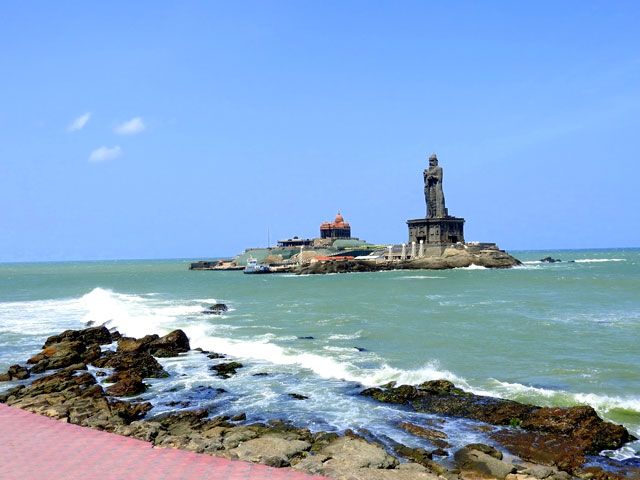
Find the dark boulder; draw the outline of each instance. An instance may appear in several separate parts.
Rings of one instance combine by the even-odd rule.
[[[559,259],[555,259],[549,256],[548,256],[539,260],[540,262],[547,263],[556,263],[561,262],[563,261]]]
[[[386,403],[395,403],[409,405],[417,411],[467,418],[497,425],[509,425],[513,419],[520,419],[539,407],[507,400],[471,394],[456,387],[451,382],[444,380],[436,380],[423,383],[417,387],[406,385],[388,388],[371,388],[363,391],[362,395],[369,396]]]
[[[310,397],[301,394],[295,393],[288,393],[287,395],[293,399],[298,400],[305,400],[309,398]]]
[[[74,364],[82,362],[86,347],[83,342],[76,340],[67,340],[56,343],[52,343],[48,345],[38,354],[30,358],[27,363],[37,365],[33,368],[38,372],[46,370],[64,368]]]
[[[169,376],[166,372],[154,357],[145,352],[129,352],[125,353],[111,352],[106,354],[94,362],[94,365],[99,368],[113,368],[116,372],[129,371],[135,371],[140,378],[163,378]]]
[[[132,376],[121,379],[106,389],[106,393],[112,396],[121,397],[137,395],[146,391],[146,386],[139,377]]]
[[[162,337],[155,334],[146,336],[139,339],[128,337],[121,337],[118,341],[118,352],[126,353],[127,352],[145,352],[158,357],[172,357],[190,350],[190,346],[188,338],[182,330],[175,330]]]
[[[159,357],[171,357],[179,355],[177,354],[188,352],[190,349],[189,339],[183,331],[178,329],[170,333],[151,342],[148,351],[153,355]]]
[[[122,353],[133,352],[148,352],[150,344],[156,340],[160,338],[156,333],[152,335],[147,335],[139,339],[131,337],[122,337],[118,340],[118,344],[117,351]]]
[[[43,347],[44,348],[52,344],[71,341],[78,341],[86,344],[90,344],[94,343],[100,345],[112,343],[111,333],[109,331],[105,326],[100,326],[98,327],[93,327],[82,330],[67,330],[59,334],[47,338]]]
[[[0,381],[21,380],[26,379],[30,377],[30,371],[26,368],[17,364],[9,367],[8,371],[4,374],[0,374]]]
[[[228,362],[224,363],[217,364],[209,368],[215,371],[218,376],[224,378],[229,378],[237,373],[237,369],[242,368],[243,364],[236,362]]]
[[[209,314],[220,315],[228,311],[228,308],[226,304],[222,303],[218,303],[211,306],[207,309],[201,312],[204,314]]]

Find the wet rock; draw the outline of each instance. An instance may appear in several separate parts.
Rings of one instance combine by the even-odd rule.
[[[417,411],[471,419],[498,426],[519,425],[519,428],[502,429],[489,435],[514,454],[526,460],[549,465],[555,465],[570,472],[576,469],[586,461],[586,455],[595,454],[604,449],[616,449],[634,438],[624,427],[603,421],[591,407],[544,408],[502,399],[475,395],[457,388],[450,382],[442,380],[427,382],[416,387],[407,385],[365,389],[362,394],[383,402],[406,405]]]
[[[242,368],[243,364],[234,361],[234,362],[221,363],[217,365],[211,366],[210,369],[216,371],[217,376],[224,378],[229,378],[237,373],[237,369]]]
[[[131,352],[140,353],[145,352],[157,357],[172,357],[190,351],[190,346],[188,338],[182,330],[175,330],[162,337],[155,335],[150,335],[137,339],[129,337],[121,337],[118,341],[118,352],[124,353]]]
[[[506,478],[508,474],[516,473],[517,470],[513,464],[506,462],[475,448],[473,444],[462,448],[456,452],[454,456],[456,463],[461,470],[469,470],[481,473],[490,477],[502,480]]]
[[[149,353],[158,357],[171,357],[179,355],[177,354],[188,352],[190,349],[190,345],[189,340],[185,333],[179,329],[173,331],[166,335],[152,342],[149,347]]]
[[[561,262],[563,261],[559,259],[555,259],[549,256],[548,256],[539,260],[540,262],[547,263],[556,263]]]
[[[7,372],[4,374],[0,374],[0,381],[21,380],[26,379],[30,377],[30,373],[29,369],[17,364],[16,364],[9,367]]]
[[[102,352],[101,347],[97,344],[90,344],[83,354],[81,359],[83,363],[89,364],[96,360],[101,356]]]
[[[449,448],[450,444],[446,441],[447,435],[443,432],[409,423],[410,422],[404,422],[398,425],[399,427],[408,432],[414,435],[428,440],[437,447],[442,449]]]
[[[63,368],[76,364],[82,361],[86,348],[84,343],[76,340],[65,340],[60,342],[47,344],[40,353],[33,356],[26,363],[38,365],[35,370],[40,371]]]
[[[417,387],[406,385],[388,388],[372,388],[364,390],[361,395],[370,396],[382,402],[406,404],[418,411],[473,419],[496,425],[509,425],[513,418],[519,419],[524,417],[539,407],[491,397],[480,396],[469,393],[457,388],[450,382],[443,380],[437,380],[424,383]]]
[[[571,436],[574,441],[578,442],[585,454],[596,454],[605,449],[618,449],[625,443],[635,438],[622,426],[603,421],[591,406],[577,406],[566,408],[541,408],[534,411],[521,421],[520,427],[524,429]]]
[[[241,413],[239,414],[234,416],[229,420],[236,422],[245,421],[247,417],[246,418],[246,413]]]
[[[422,448],[413,448],[398,444],[394,449],[395,452],[402,457],[411,460],[416,463],[427,467],[432,464],[432,454],[426,450]]]
[[[218,359],[225,358],[227,357],[223,354],[221,354],[213,352],[213,353],[206,354],[209,359]]]
[[[118,397],[133,396],[145,392],[147,388],[140,378],[134,377],[130,377],[121,380],[108,387],[105,392],[109,395]]]
[[[287,395],[293,399],[298,400],[305,400],[309,398],[310,397],[301,394],[295,393],[288,393]]]
[[[298,336],[297,338],[300,340],[311,340],[316,339],[312,336]]]
[[[157,336],[159,335],[154,334],[152,335],[147,335],[143,337],[138,339],[131,337],[121,337],[118,341],[118,345],[117,349],[118,353],[127,353],[131,352],[135,353],[148,352],[150,344],[161,337]]]
[[[100,359],[94,362],[94,365],[99,368],[113,368],[116,372],[127,371],[135,371],[140,378],[164,378],[168,376],[162,367],[154,357],[145,352],[130,352],[124,353],[110,352],[104,354]]]
[[[260,372],[252,374],[252,376],[256,377],[260,377],[269,376],[270,374],[266,372]]]
[[[67,330],[59,334],[47,338],[43,347],[44,348],[50,345],[63,342],[78,341],[86,345],[93,344],[103,345],[112,343],[111,333],[109,331],[105,326],[101,326],[97,327],[93,327],[82,330]]]
[[[206,314],[221,315],[229,310],[226,304],[222,303],[218,303],[216,304],[211,306],[207,309],[202,311],[201,313]]]
[[[634,439],[624,427],[603,421],[590,406],[563,408],[540,408],[522,420],[519,429],[502,430],[491,434],[492,438],[505,446],[508,450],[526,460],[547,465],[555,465],[564,470],[571,472],[575,471],[585,463],[587,455],[597,454],[604,449],[618,449],[625,443]]]
[[[365,352],[369,351],[367,349],[363,347],[359,347],[355,346],[356,347],[352,347],[359,352]]]

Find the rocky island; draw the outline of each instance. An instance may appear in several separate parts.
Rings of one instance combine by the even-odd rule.
[[[232,418],[216,415],[215,409],[198,408],[185,404],[177,405],[174,412],[152,415],[153,403],[125,398],[147,390],[146,378],[167,378],[167,373],[157,359],[182,355],[191,350],[189,340],[180,329],[162,337],[153,334],[140,338],[128,338],[103,326],[63,332],[48,338],[41,349],[24,363],[13,365],[0,379],[16,383],[0,395],[0,402],[67,422],[142,439],[162,448],[175,448],[280,467],[286,467],[345,480],[396,479],[400,480],[469,479],[531,480],[616,479],[640,478],[640,469],[610,460],[594,463],[593,456],[606,449],[615,449],[634,439],[625,428],[602,420],[591,407],[547,408],[469,393],[444,380],[426,382],[419,385],[388,385],[360,390],[360,395],[376,402],[397,404],[416,411],[436,414],[439,421],[422,424],[402,422],[400,427],[412,435],[428,440],[433,449],[415,448],[377,438],[365,430],[337,432],[311,431],[283,421],[248,423],[243,413]],[[455,449],[441,425],[456,419],[467,419],[477,423],[477,431],[486,433],[487,444],[473,443]],[[243,365],[220,354],[199,350],[204,361],[214,362],[211,368],[224,379],[234,375]],[[225,391],[212,388],[207,395],[214,397]],[[304,402],[307,396],[292,392],[293,398]]]
[[[497,247],[496,243],[465,242],[464,233],[465,219],[448,215],[443,188],[443,169],[439,164],[437,156],[432,154],[423,173],[426,217],[407,220],[408,230],[408,242],[397,245],[375,245],[351,236],[351,226],[338,211],[334,222],[323,222],[320,227],[320,237],[313,239],[295,237],[279,241],[277,247],[264,249],[252,248],[232,259],[215,262],[200,261],[191,264],[190,270],[242,270],[249,257],[270,265],[273,273],[317,274],[328,273],[365,272],[399,269],[444,269],[469,267],[473,265],[488,268],[508,268],[520,265],[520,261]]]

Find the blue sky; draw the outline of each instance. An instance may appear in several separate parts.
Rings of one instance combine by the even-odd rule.
[[[636,2],[343,2],[110,2],[90,3],[63,2],[5,2],[0,12],[0,261],[229,256],[249,246],[266,245],[268,228],[272,239],[317,235],[319,224],[341,210],[355,235],[373,242],[403,242],[407,236],[405,220],[424,215],[422,172],[429,154],[436,151],[445,170],[445,193],[450,214],[466,217],[466,240],[494,241],[506,249],[616,247],[640,246],[638,177],[640,173],[640,5]]]

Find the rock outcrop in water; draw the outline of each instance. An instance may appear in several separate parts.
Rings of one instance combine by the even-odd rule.
[[[443,380],[430,382],[418,386],[394,385],[364,390],[362,394],[383,402],[401,404],[422,412],[436,413],[445,417],[462,417],[497,426],[489,429],[490,438],[512,453],[535,464],[523,465],[504,459],[502,453],[489,445],[471,444],[454,453],[458,469],[450,469],[434,461],[434,457],[448,456],[451,446],[446,434],[434,426],[404,422],[399,425],[406,432],[429,441],[437,448],[430,451],[423,448],[411,448],[388,439],[384,448],[369,432],[337,434],[332,432],[313,432],[279,421],[245,424],[246,414],[233,417],[212,416],[211,410],[199,409],[144,418],[153,407],[146,401],[126,401],[119,397],[138,394],[145,390],[144,378],[168,376],[152,353],[164,356],[183,353],[188,347],[188,340],[182,331],[177,330],[163,337],[151,335],[138,339],[123,337],[102,327],[78,331],[69,331],[48,338],[42,351],[30,359],[32,365],[42,370],[31,383],[22,384],[0,394],[0,402],[79,425],[110,431],[148,441],[159,447],[183,449],[280,467],[287,467],[344,480],[415,480],[496,478],[507,480],[569,480],[569,475],[562,470],[587,478],[623,478],[596,468],[584,468],[585,457],[606,448],[616,448],[632,438],[624,428],[601,420],[590,407],[545,408],[468,393]],[[88,363],[98,368],[111,370],[110,385],[105,390],[87,368]],[[24,366],[14,365],[4,378],[8,380],[27,379],[31,372]],[[241,366],[236,362],[220,363],[219,373],[230,374]],[[116,342],[117,350],[102,350],[99,346]],[[225,392],[212,389],[212,396]],[[54,365],[64,365],[51,374]],[[289,394],[297,398],[307,398],[300,394]],[[103,369],[94,374],[108,374]]]
[[[462,390],[447,380],[428,381],[418,386],[405,385],[366,389],[361,393],[382,402],[406,405],[417,411],[470,419],[508,428],[497,429],[489,436],[520,458],[545,465],[552,465],[572,473],[579,473],[589,455],[594,455],[605,449],[616,449],[635,438],[622,426],[603,421],[590,406],[559,408],[540,407],[497,398],[476,395]]]

